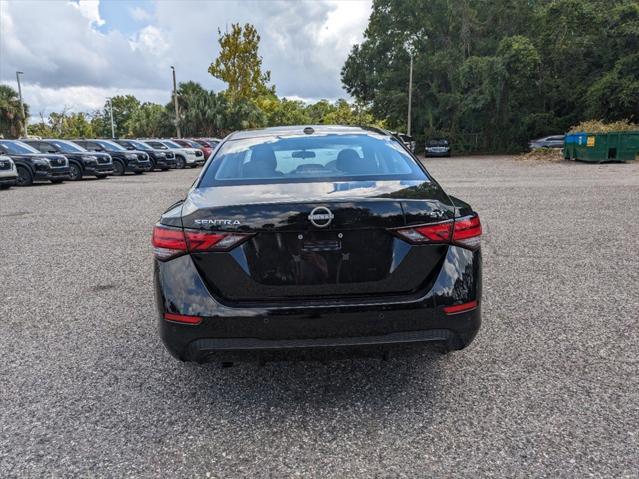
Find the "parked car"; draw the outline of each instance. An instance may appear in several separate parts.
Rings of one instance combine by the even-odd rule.
[[[451,153],[451,147],[449,141],[446,139],[431,139],[426,142],[425,151],[425,156],[430,157],[450,157]]]
[[[180,360],[203,362],[238,357],[249,352],[260,356],[283,350],[325,351],[331,348],[398,347],[405,351],[415,346],[435,343],[446,350],[462,349],[472,342],[480,326],[481,288],[480,220],[469,204],[446,193],[417,159],[394,145],[396,139],[381,130],[323,125],[310,127],[282,127],[232,133],[217,149],[214,158],[200,174],[185,199],[169,207],[153,230],[154,270],[160,334],[168,350]]]
[[[201,145],[210,147],[213,151],[221,141],[220,139],[202,139],[198,138],[196,139],[192,139]]]
[[[30,186],[35,181],[49,181],[52,183],[60,183],[66,180],[70,179],[70,173],[68,160],[65,156],[57,154],[42,154],[30,146],[20,141],[14,140],[0,140],[0,153],[10,157],[14,162],[18,173],[17,186]]]
[[[416,150],[416,142],[412,136],[403,133],[395,132],[391,132],[391,134],[401,141],[410,151],[414,153]]]
[[[17,183],[18,175],[16,167],[14,161],[8,156],[0,155],[0,189],[5,189],[15,185]]]
[[[123,175],[127,172],[132,172],[136,174],[141,174],[146,171],[150,171],[151,165],[148,155],[140,150],[128,151],[127,149],[111,140],[95,139],[77,139],[72,142],[92,152],[108,153],[112,157],[113,163],[113,176],[119,176]]]
[[[164,151],[153,148],[141,141],[126,139],[119,139],[114,141],[128,150],[136,150],[143,151],[148,154],[151,164],[151,171],[158,169],[164,171],[176,167],[175,154],[171,151]]]
[[[564,148],[564,135],[555,135],[553,136],[549,136],[533,140],[530,141],[528,145],[531,150],[535,149],[544,148]]]
[[[42,153],[56,153],[63,154],[69,161],[70,179],[74,181],[80,180],[85,176],[94,176],[101,179],[113,173],[113,162],[111,156],[105,153],[90,152],[78,145],[66,140],[50,139],[35,140],[31,139],[27,139],[22,141],[31,146]]]
[[[175,155],[176,163],[176,168],[184,169],[186,166],[195,167],[201,165],[205,162],[202,151],[199,149],[187,147],[183,147],[169,140],[157,139],[140,139],[145,143],[153,148],[172,151]]]
[[[173,142],[176,143],[182,147],[191,148],[196,148],[202,151],[205,161],[209,157],[213,150],[214,149],[207,145],[203,145],[199,142],[195,140],[191,139],[172,139]]]

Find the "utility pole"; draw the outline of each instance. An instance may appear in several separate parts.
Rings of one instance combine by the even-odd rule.
[[[177,139],[181,138],[181,135],[179,123],[179,115],[178,102],[176,84],[176,75],[174,66],[171,66],[172,71],[173,83],[173,93],[175,113],[175,120]]]
[[[411,134],[411,120],[412,98],[412,94],[413,72],[413,53],[412,49],[409,51],[410,57],[409,81],[408,100],[407,126],[407,135],[410,136]]]
[[[23,101],[21,88],[20,77],[20,76],[24,73],[20,71],[16,71],[16,76],[19,95],[21,110],[22,115],[23,119],[23,123],[24,137],[28,137],[27,118],[25,112],[24,104]]]
[[[108,98],[109,104],[110,113],[111,131],[112,135],[112,139],[115,139],[115,131],[114,126],[113,111],[112,98]]]

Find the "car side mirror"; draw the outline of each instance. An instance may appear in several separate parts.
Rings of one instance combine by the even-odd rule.
[[[47,153],[57,153],[57,151],[53,149],[49,149],[48,151],[47,149]]]

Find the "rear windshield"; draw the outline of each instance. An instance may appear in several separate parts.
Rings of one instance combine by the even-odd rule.
[[[203,176],[199,186],[230,185],[327,181],[387,180],[418,180],[427,181],[428,177],[415,161],[396,140],[388,137],[365,134],[316,134],[291,137],[276,137],[230,140],[224,143]]]
[[[437,140],[430,140],[427,142],[427,146],[438,147],[443,147],[448,146],[448,141],[444,139],[439,139]]]

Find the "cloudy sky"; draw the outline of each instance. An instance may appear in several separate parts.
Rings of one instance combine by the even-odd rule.
[[[370,13],[370,0],[251,1],[157,0],[0,0],[0,82],[15,86],[15,71],[23,71],[22,84],[24,100],[30,105],[32,116],[68,108],[77,111],[89,111],[101,107],[108,95],[132,93],[142,100],[164,103],[170,100],[171,78],[170,64],[176,66],[178,81],[193,80],[212,90],[224,89],[224,84],[208,74],[207,68],[218,52],[217,32],[236,22],[255,24],[262,38],[260,48],[264,68],[270,70],[279,95],[310,100],[322,98],[334,99],[346,96],[339,78],[340,69],[352,45],[360,42]]]

